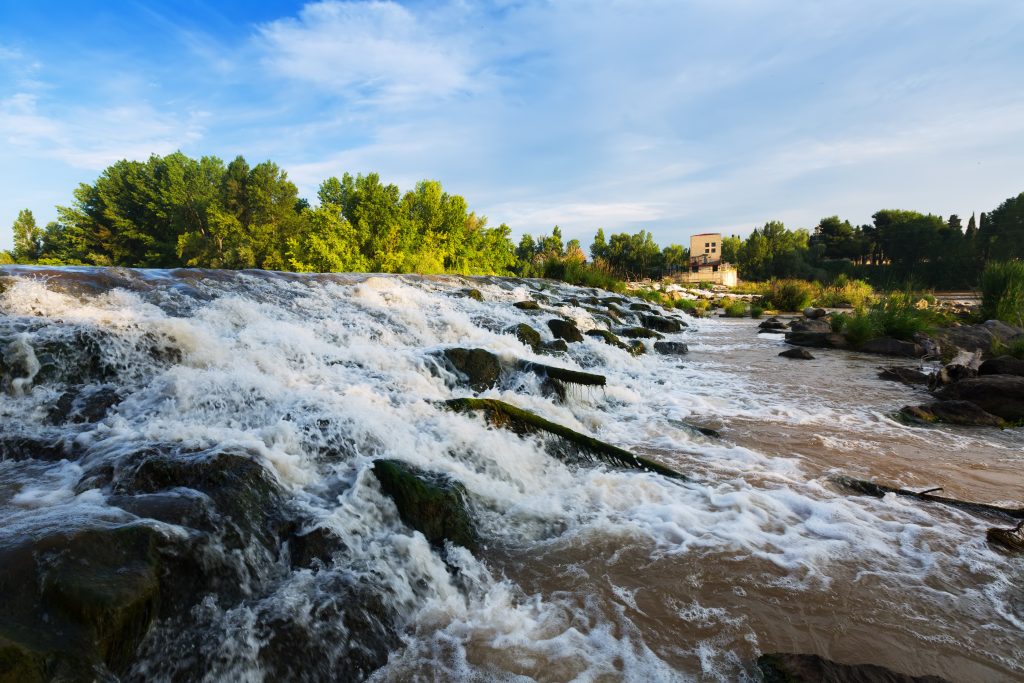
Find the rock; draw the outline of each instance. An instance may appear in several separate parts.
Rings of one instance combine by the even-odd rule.
[[[912,676],[895,672],[880,666],[868,664],[849,665],[837,663],[812,654],[773,653],[760,656],[756,662],[764,677],[764,683],[949,683],[943,679],[933,676]]]
[[[955,348],[970,352],[978,352],[987,357],[990,356],[994,341],[1007,345],[1024,336],[1024,330],[996,320],[990,320],[978,325],[966,325],[950,327],[939,330],[935,334],[942,346],[947,357],[955,356]]]
[[[536,330],[526,323],[520,323],[507,329],[506,332],[510,332],[514,333],[518,340],[525,345],[531,348],[534,352],[538,352],[541,346],[541,335]]]
[[[813,307],[808,307],[803,310],[803,314],[806,318],[811,319],[818,319],[823,317],[827,315],[827,311],[823,308]]]
[[[772,333],[785,332],[787,329],[786,324],[777,320],[767,320],[758,325],[759,333]]]
[[[94,423],[103,419],[111,408],[119,403],[122,399],[116,390],[110,387],[102,387],[96,390],[79,392],[69,391],[61,395],[48,412],[47,419],[50,424],[81,423]]]
[[[641,327],[628,327],[626,328],[621,328],[618,333],[621,336],[633,339],[661,339],[665,336],[655,331]]]
[[[939,359],[941,356],[941,345],[934,339],[928,335],[921,332],[915,332],[912,338],[914,342],[921,346],[924,352],[924,356],[933,359]]]
[[[501,370],[500,362],[496,354],[482,349],[449,348],[443,351],[443,355],[453,369],[465,377],[470,387],[476,391],[482,391],[496,386],[500,378]]]
[[[899,340],[889,337],[882,337],[869,340],[863,344],[859,350],[863,352],[884,355],[918,358],[924,356],[924,349],[919,345],[913,342]]]
[[[584,386],[606,386],[606,377],[602,375],[552,366],[542,364],[529,361],[519,361],[518,366],[521,370],[534,373],[541,376],[562,382]]]
[[[552,341],[543,343],[540,348],[540,352],[549,355],[553,355],[568,352],[568,346],[565,340],[560,339],[556,339]]]
[[[991,414],[972,402],[961,400],[944,400],[920,406],[904,406],[900,411],[902,415],[909,418],[930,423],[939,422],[967,426],[983,426],[1004,427],[1004,421],[998,416]]]
[[[629,310],[634,311],[643,311],[648,312],[653,310],[649,304],[639,303],[634,303],[629,305]]]
[[[0,549],[0,565],[3,569],[3,579],[0,583],[0,601],[5,606],[0,621],[0,679],[14,681],[78,680],[113,679],[112,674],[125,669],[155,618],[160,600],[158,534],[153,528],[139,524],[113,525],[97,528],[71,529],[38,538],[28,535]]]
[[[1024,359],[1019,359],[1008,355],[1005,355],[982,362],[976,374],[981,375],[1007,375],[1024,376]]]
[[[688,325],[680,320],[656,315],[643,315],[640,320],[645,327],[664,333],[674,333],[679,332]]]
[[[917,384],[927,384],[931,378],[929,374],[922,372],[915,368],[896,366],[879,368],[879,378],[887,380],[897,381],[912,385]]]
[[[828,332],[798,332],[786,332],[785,339],[786,343],[793,345],[816,348],[831,348],[842,349],[847,347],[848,343],[845,337],[839,334]]]
[[[408,463],[396,460],[376,460],[373,465],[373,471],[384,493],[392,499],[403,522],[422,533],[433,546],[442,548],[446,540],[474,551],[477,547],[476,533],[466,508],[464,487],[446,475],[422,470]]]
[[[540,310],[540,305],[536,301],[528,300],[513,302],[513,306],[521,310]]]
[[[969,378],[944,386],[936,392],[936,396],[944,400],[964,400],[972,402],[984,410],[1011,422],[1024,421],[1024,377],[1012,375],[986,375],[973,378]]]
[[[656,341],[654,344],[654,349],[657,353],[665,355],[684,355],[688,353],[688,345],[682,342],[662,341]]]
[[[989,543],[1017,552],[1024,552],[1024,526],[1020,525],[1014,528],[989,528],[986,534],[986,538]]]
[[[460,290],[458,295],[465,298],[469,298],[478,301],[482,302],[483,298],[482,294],[479,289],[471,288]]]
[[[1018,340],[1024,336],[1024,329],[1011,325],[999,320],[988,320],[980,325],[988,330],[993,337],[1004,344],[1008,344]]]
[[[790,328],[794,332],[804,332],[831,333],[832,329],[831,325],[828,321],[817,319],[797,319],[792,322]]]
[[[634,356],[639,356],[645,354],[647,351],[647,349],[643,342],[639,340],[632,340],[629,345],[629,352]]]
[[[623,350],[630,351],[630,347],[621,341],[618,336],[609,330],[599,329],[592,329],[584,333],[588,336],[598,338],[607,344]]]
[[[303,533],[293,535],[288,538],[287,544],[292,568],[309,568],[326,567],[330,565],[334,555],[347,549],[346,545],[336,533],[321,525]]]
[[[790,349],[783,351],[778,354],[781,357],[796,359],[812,360],[814,357],[811,353],[804,348],[797,348],[793,349]]]
[[[30,436],[18,435],[0,435],[0,461],[7,460],[13,460],[17,461],[30,459],[47,461],[68,460],[75,460],[82,455],[82,449],[72,438],[68,438],[66,434],[59,433],[49,437],[34,435]]]
[[[573,321],[559,318],[555,318],[547,321],[548,326],[555,337],[571,343],[583,341],[583,336]]]

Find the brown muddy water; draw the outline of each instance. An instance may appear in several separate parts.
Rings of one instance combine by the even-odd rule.
[[[563,356],[537,355],[506,330],[525,321],[551,340],[545,321],[555,315],[573,319],[583,331],[608,324],[598,308],[575,305],[599,292],[526,280],[204,273],[195,271],[39,270],[7,268],[0,308],[6,350],[30,376],[3,397],[1,437],[62,433],[86,450],[79,461],[0,460],[0,544],[44,536],[56,527],[124,520],[124,496],[89,474],[101,467],[117,471],[146,454],[233,448],[266,467],[300,526],[324,528],[346,540],[344,550],[310,570],[247,550],[220,555],[245,565],[248,579],[241,594],[198,590],[188,617],[156,618],[132,665],[118,674],[124,680],[280,680],[336,680],[344,665],[328,655],[342,644],[380,645],[329,610],[338,586],[372,598],[397,633],[370,680],[759,681],[756,658],[766,652],[814,653],[845,663],[876,663],[907,674],[941,676],[951,681],[1012,681],[1024,678],[1024,561],[987,546],[985,529],[1009,523],[892,495],[881,499],[846,494],[830,482],[837,473],[912,488],[940,486],[951,496],[1017,507],[1024,505],[1024,430],[907,426],[890,417],[904,404],[924,402],[925,391],[877,379],[878,365],[911,362],[833,350],[814,350],[815,361],[781,359],[782,335],[757,335],[756,320],[705,319],[668,338],[690,344],[687,356],[633,355],[588,336]],[[489,348],[510,367],[523,359],[604,374],[605,389],[571,388],[564,402],[546,393],[534,374],[510,373],[479,395],[504,400],[666,464],[692,478],[684,483],[648,473],[559,462],[535,440],[488,427],[482,419],[443,411],[440,400],[473,394],[430,355],[452,346]],[[483,548],[475,554],[458,547],[437,548],[403,524],[371,473],[374,458],[396,458],[455,478],[464,485]],[[121,401],[101,419],[56,427],[46,424],[46,410],[68,385],[40,374],[35,351],[93,337],[107,373],[92,381],[116,389]],[[268,646],[282,623],[292,639],[284,650]],[[189,529],[132,516],[173,536]],[[538,296],[540,312],[521,311],[510,304]],[[687,425],[716,428],[721,438],[703,436]],[[481,290],[483,302],[462,295],[469,285]],[[155,357],[152,339],[174,350]]]

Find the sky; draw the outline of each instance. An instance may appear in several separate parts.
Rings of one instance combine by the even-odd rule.
[[[659,244],[686,243],[692,233],[715,231],[744,235],[770,219],[809,229],[831,214],[861,225],[882,207],[949,215],[988,211],[1024,188],[1024,1],[762,0],[407,2],[86,1],[62,2],[0,0],[0,249],[11,247],[10,225],[20,209],[31,208],[41,225],[53,219],[79,183],[92,181],[112,162],[174,152],[276,161],[311,200],[323,178],[374,171],[406,190],[422,179],[436,179],[494,224],[507,223],[515,236],[561,227],[565,237],[589,244],[597,227],[609,232],[650,230]]]

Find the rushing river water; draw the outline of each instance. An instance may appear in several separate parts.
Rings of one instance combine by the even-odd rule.
[[[1024,561],[988,547],[984,531],[1000,521],[893,496],[880,499],[846,494],[830,482],[839,473],[910,487],[942,486],[948,495],[1011,506],[1024,504],[1023,429],[906,427],[889,416],[903,404],[924,402],[923,390],[877,379],[880,357],[822,349],[811,362],[781,359],[782,335],[757,335],[756,321],[688,318],[689,328],[668,338],[690,344],[688,356],[632,355],[589,336],[563,356],[537,356],[506,329],[524,321],[551,339],[544,321],[556,315],[574,319],[582,331],[602,324],[597,314],[562,301],[595,292],[523,280],[22,268],[1,268],[0,329],[9,378],[0,406],[0,437],[62,439],[67,458],[8,457],[0,463],[0,548],[64,528],[127,522],[151,524],[168,536],[193,533],[128,506],[117,478],[142,453],[245,452],[265,467],[304,527],[324,527],[344,539],[344,552],[313,568],[291,568],[244,548],[236,553],[242,590],[198,595],[186,616],[157,620],[123,677],[130,680],[273,680],[281,670],[295,680],[335,680],[341,640],[359,641],[361,629],[324,608],[338,585],[381,603],[399,629],[388,658],[370,679],[598,681],[761,680],[754,660],[764,652],[809,652],[843,662],[880,664],[905,673],[940,675],[952,681],[1009,681],[1024,678]],[[572,388],[563,403],[545,393],[537,376],[515,372],[479,396],[501,399],[681,471],[693,479],[682,483],[649,473],[564,463],[547,455],[536,440],[491,428],[478,416],[447,412],[439,401],[473,393],[432,360],[432,354],[452,346],[490,349],[510,364],[523,358],[607,375],[605,389]],[[402,523],[370,472],[376,458],[394,458],[449,475],[463,484],[483,547],[474,555],[459,547],[440,551]],[[48,424],[47,415],[72,383],[63,375],[43,381],[44,350],[59,340],[90,340],[94,353],[80,386],[115,390],[119,399],[101,419]],[[303,628],[304,638],[324,641],[305,650],[275,643],[272,624]],[[511,306],[540,293],[550,298],[539,312]],[[721,438],[700,435],[692,424],[719,429]],[[462,296],[466,287],[479,288],[484,301]]]

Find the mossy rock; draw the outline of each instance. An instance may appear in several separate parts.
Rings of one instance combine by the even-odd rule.
[[[484,300],[483,296],[480,290],[475,288],[468,288],[459,291],[456,295],[465,298],[469,298],[481,302]]]
[[[520,323],[505,330],[514,334],[520,342],[529,347],[535,352],[539,351],[542,345],[542,341],[540,333],[526,323]]]
[[[540,305],[536,301],[528,300],[514,302],[513,305],[514,307],[521,310],[526,310],[535,311],[540,310]]]
[[[449,365],[466,378],[470,387],[476,391],[483,391],[497,385],[501,374],[501,366],[497,355],[489,351],[482,349],[449,348],[442,352]]]
[[[422,533],[433,546],[442,548],[446,540],[474,551],[478,546],[474,525],[466,508],[465,488],[447,475],[422,470],[406,462],[395,460],[376,460],[373,465],[373,471],[384,493],[393,500],[403,522]]]
[[[683,328],[688,327],[684,322],[676,319],[657,315],[643,315],[640,320],[645,327],[664,333],[676,333],[682,331]]]
[[[649,304],[641,303],[633,303],[628,306],[631,311],[641,311],[648,312],[654,310]]]
[[[585,334],[592,337],[599,338],[607,344],[623,350],[630,351],[630,347],[619,339],[619,337],[609,330],[601,329],[593,329],[587,331]]]
[[[654,344],[654,348],[655,352],[665,355],[683,355],[688,354],[688,345],[682,342],[662,341],[656,341]]]
[[[555,337],[570,343],[583,342],[583,337],[577,326],[573,321],[559,318],[555,318],[547,321],[548,326]]]
[[[635,339],[662,339],[665,337],[658,332],[642,327],[630,327],[620,329],[618,333],[620,336]]]
[[[540,352],[547,355],[554,355],[566,353],[568,352],[568,346],[565,340],[560,339],[556,339],[550,342],[544,342],[539,349]]]
[[[614,466],[654,472],[670,478],[686,480],[685,476],[669,468],[615,446],[578,432],[525,410],[496,399],[459,398],[446,401],[447,407],[458,412],[482,411],[492,426],[508,429],[520,435],[544,433],[557,438],[555,446],[551,451],[553,455],[569,462],[579,461],[581,456],[586,459],[600,461]]]

